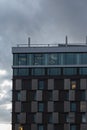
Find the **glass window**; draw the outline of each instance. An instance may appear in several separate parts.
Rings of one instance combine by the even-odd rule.
[[[32,75],[37,75],[37,76],[41,75],[45,75],[45,69],[43,68],[33,68],[32,71]]]
[[[19,60],[19,65],[26,65],[27,63],[27,54],[19,54],[19,58],[18,62]]]
[[[76,89],[76,81],[71,81],[71,89]]]
[[[72,112],[76,112],[76,103],[74,102],[70,102],[70,111]]]
[[[79,56],[79,61],[80,59],[79,63],[82,64],[87,64],[87,53],[80,53]]]
[[[36,121],[36,114],[34,112],[32,115],[32,122],[35,123]]]
[[[38,125],[38,130],[44,130],[44,126],[42,125]]]
[[[19,93],[18,91],[17,96],[18,101],[20,101],[21,97],[20,91]]]
[[[20,120],[20,114],[17,114],[17,121],[19,124]]]
[[[48,119],[48,123],[52,123],[52,113],[49,113],[47,116]]]
[[[80,111],[82,112],[86,111],[86,103],[87,102],[83,101],[81,102],[80,103]]]
[[[52,98],[53,94],[52,91],[47,91],[46,94],[47,101],[48,99],[49,101],[53,99]]]
[[[13,65],[18,65],[18,54],[13,54]]]
[[[80,93],[80,100],[83,100],[84,102],[85,98],[85,90],[82,90]]]
[[[45,60],[44,55],[45,54],[32,54],[33,58],[32,57],[33,61],[33,65],[41,65],[45,64],[44,61],[45,63],[44,58]]]
[[[79,69],[80,73],[79,71],[80,75],[87,75],[87,68],[81,68]]]
[[[69,91],[65,91],[65,96],[64,97],[65,99],[63,100],[69,100]]]
[[[31,100],[36,100],[36,91],[31,91]]]
[[[86,114],[84,113],[82,113],[82,123],[86,123]]]
[[[61,69],[59,68],[48,68],[47,70],[47,74],[50,75],[60,75],[61,73]]]
[[[76,75],[77,73],[77,69],[75,68],[63,68],[63,74],[66,75]]]
[[[56,65],[57,63],[57,54],[48,54],[48,64],[51,65]]]
[[[76,130],[76,125],[72,124],[70,126],[70,130]]]
[[[22,69],[18,69],[18,75],[21,76],[28,76],[29,74],[29,69],[25,68],[20,68]]]
[[[63,64],[67,65],[72,64],[76,64],[77,60],[76,62],[77,55],[74,53],[64,53],[63,56]]]
[[[38,104],[38,110],[39,112],[43,112],[44,110],[44,103],[40,102]]]
[[[13,69],[13,76],[17,76],[18,74],[18,69],[14,68],[16,69]]]
[[[65,115],[65,122],[69,122],[69,114],[67,112]]]
[[[38,89],[42,90],[43,88],[44,90],[45,85],[45,81],[43,80],[39,80],[38,83]]]

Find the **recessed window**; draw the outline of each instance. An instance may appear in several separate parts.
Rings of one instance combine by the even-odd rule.
[[[48,123],[52,123],[52,113],[49,113],[47,116],[48,119]]]
[[[41,76],[41,75],[45,75],[45,69],[43,68],[33,68],[32,71],[32,75]]]
[[[82,123],[85,123],[86,122],[86,118],[87,118],[85,113],[82,113]]]
[[[39,112],[43,112],[44,110],[44,103],[40,102],[38,104],[38,110]]]
[[[76,112],[76,102],[70,102],[70,111],[72,112]]]
[[[56,76],[54,75],[60,75],[61,73],[61,69],[59,68],[48,68],[47,70],[47,74],[51,76],[52,75]]]
[[[44,130],[44,126],[42,125],[38,125],[38,130]]]
[[[36,114],[34,112],[32,115],[32,123],[35,123],[36,121]]]
[[[70,130],[76,130],[76,125],[72,124],[70,126]]]
[[[63,68],[63,74],[66,75],[76,75],[77,73],[77,69],[75,68]]]
[[[31,91],[30,96],[31,96],[31,100],[36,100],[36,91]]]
[[[43,80],[39,80],[38,83],[38,89],[43,90],[45,86],[45,81]]]
[[[76,89],[76,81],[71,81],[71,89]]]

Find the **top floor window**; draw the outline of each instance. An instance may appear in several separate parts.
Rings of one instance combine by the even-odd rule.
[[[33,60],[32,58],[33,62],[33,65],[43,65],[44,63],[44,54],[33,54]]]

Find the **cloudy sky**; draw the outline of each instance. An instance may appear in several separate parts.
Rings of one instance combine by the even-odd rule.
[[[58,43],[62,43],[65,41],[65,37],[67,34],[70,43],[85,43],[85,38],[87,34],[87,0],[0,0],[0,129],[6,130],[10,130],[9,125],[7,125],[11,123],[11,93],[12,85],[11,81],[12,77],[12,72],[11,68],[12,64],[12,59],[11,48],[12,46],[16,46],[18,44],[27,44],[27,39],[29,35],[31,38],[31,43],[35,44],[39,43],[40,44],[44,43],[47,44]]]

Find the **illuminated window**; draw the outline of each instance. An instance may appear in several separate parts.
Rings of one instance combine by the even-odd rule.
[[[71,89],[76,89],[76,81],[72,81],[71,84]]]

